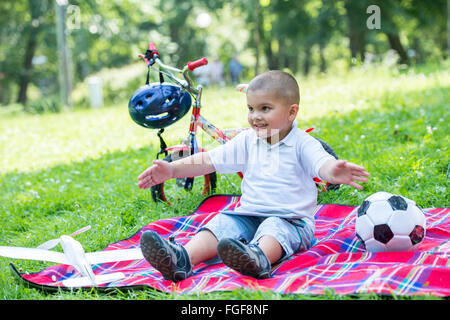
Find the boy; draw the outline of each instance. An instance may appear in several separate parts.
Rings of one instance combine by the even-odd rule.
[[[318,176],[322,179],[335,184],[347,184],[362,190],[357,181],[366,182],[369,175],[363,167],[343,160],[337,160],[326,152],[318,141],[299,129],[295,120],[299,109],[299,87],[294,77],[282,71],[270,71],[257,76],[250,82],[247,90],[248,120],[252,130],[243,131],[227,143],[208,152],[198,153],[171,163],[157,160],[139,176],[138,186],[145,189],[173,178],[205,175],[214,171],[221,173],[243,172],[241,188],[242,194],[239,207],[232,211],[225,211],[213,217],[184,247],[172,241],[167,241],[151,230],[144,232],[141,237],[141,250],[146,260],[168,280],[179,281],[192,275],[192,266],[218,256],[224,264],[245,275],[261,279],[270,277],[271,265],[288,257],[299,250],[308,250],[314,241],[314,212],[317,202],[317,190],[312,177]]]

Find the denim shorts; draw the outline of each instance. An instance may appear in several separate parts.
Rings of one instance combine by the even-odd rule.
[[[265,235],[269,235],[275,238],[279,243],[283,249],[283,255],[280,261],[287,258],[296,252],[308,250],[315,243],[314,232],[314,226],[301,219],[287,219],[275,216],[273,217],[261,217],[219,213],[208,222],[200,231],[207,229],[213,233],[219,242],[222,238],[232,238],[238,240],[244,240],[248,243],[257,243],[260,238]]]

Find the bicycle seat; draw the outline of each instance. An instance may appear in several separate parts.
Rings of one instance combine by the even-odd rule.
[[[145,85],[136,90],[129,101],[128,107],[131,118],[138,124],[146,128],[159,129],[166,127],[174,123],[180,119],[189,111],[192,102],[190,94],[180,87],[169,83],[160,83],[158,82]]]

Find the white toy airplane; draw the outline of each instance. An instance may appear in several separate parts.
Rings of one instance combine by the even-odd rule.
[[[95,286],[99,284],[120,280],[126,276],[121,272],[102,275],[94,275],[91,265],[112,262],[144,259],[141,252],[140,248],[117,250],[109,250],[86,253],[81,244],[72,237],[85,231],[91,228],[88,226],[75,232],[71,235],[63,235],[57,239],[53,239],[46,242],[35,248],[0,246],[0,256],[16,259],[39,260],[71,265],[75,267],[83,276],[78,278],[63,280],[62,284],[67,287],[76,287],[85,286],[91,284]],[[61,243],[64,253],[49,250],[57,245]]]
[[[246,93],[248,88],[248,84],[238,84],[235,89],[240,92],[245,93]]]

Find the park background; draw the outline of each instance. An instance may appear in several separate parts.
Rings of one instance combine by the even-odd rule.
[[[136,177],[149,165],[159,149],[156,132],[137,126],[128,115],[128,99],[137,88],[145,83],[146,68],[136,55],[145,52],[149,42],[155,42],[164,63],[180,67],[205,55],[211,63],[217,58],[224,65],[223,82],[205,84],[202,114],[220,127],[246,126],[246,96],[235,91],[228,69],[228,63],[236,53],[243,68],[240,81],[246,83],[256,74],[271,69],[281,69],[293,73],[299,81],[302,95],[299,128],[316,127],[314,133],[329,143],[341,157],[365,166],[373,177],[362,192],[343,186],[339,191],[319,195],[319,202],[359,205],[365,197],[377,191],[398,193],[413,199],[422,207],[448,207],[449,143],[448,109],[450,79],[449,44],[449,1],[392,0],[378,1],[261,0],[243,1],[199,0],[179,1],[97,0],[69,1],[1,0],[0,5],[0,209],[0,244],[35,247],[46,240],[70,233],[88,224],[94,228],[78,238],[87,251],[100,250],[110,243],[126,238],[151,221],[167,217],[184,215],[196,208],[202,197],[195,191],[172,206],[152,203],[149,193],[138,189]],[[0,259],[0,297],[7,299],[55,298],[17,283],[8,273],[8,259]],[[169,144],[176,144],[187,134],[188,116],[167,129],[165,136]],[[220,179],[218,193],[239,193],[239,180]],[[148,291],[113,296],[121,298],[179,298]],[[278,294],[242,292],[231,293],[240,298],[286,298]],[[112,298],[106,294],[60,293],[57,298]],[[37,262],[17,261],[25,271],[38,271],[48,264]],[[90,91],[93,83],[101,87],[101,103],[97,105]],[[199,298],[230,298],[226,293],[200,296]],[[200,142],[213,145],[204,135]],[[336,298],[332,293],[325,298]]]
[[[143,80],[130,66],[137,62],[137,54],[144,51],[149,41],[156,43],[166,63],[181,66],[189,61],[205,55],[212,61],[217,57],[226,65],[237,52],[245,67],[243,75],[246,80],[267,69],[287,69],[294,74],[305,76],[312,73],[344,71],[357,64],[383,60],[391,49],[401,65],[408,66],[432,61],[436,63],[448,56],[448,29],[447,1],[393,0],[377,1],[293,1],[279,0],[225,1],[221,0],[159,1],[135,1],[131,0],[109,1],[96,0],[74,1],[61,0],[17,1],[4,0],[0,5],[1,44],[0,49],[0,104],[20,103],[32,111],[47,110],[46,104],[54,103],[53,109],[59,110],[58,58],[66,55],[70,74],[69,85],[74,92],[69,102],[77,106],[87,106],[80,86],[91,75],[108,70],[129,66],[127,74],[120,77],[109,75],[109,79],[103,79],[106,103],[124,101]],[[58,48],[58,17],[65,20],[63,45]],[[379,8],[377,22],[370,18],[376,12],[368,9],[372,4]],[[62,55],[60,47],[69,52]]]

